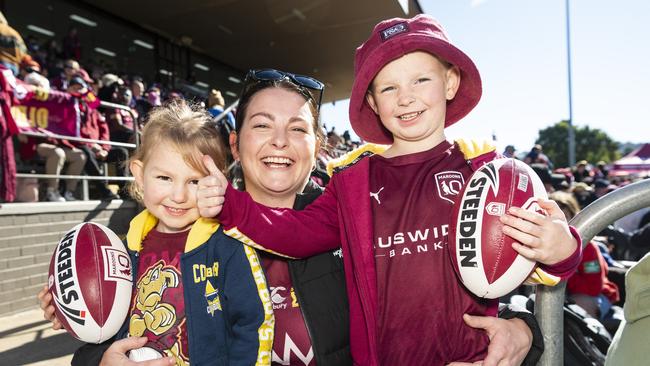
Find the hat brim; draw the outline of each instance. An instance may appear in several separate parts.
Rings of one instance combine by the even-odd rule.
[[[359,73],[355,78],[350,99],[349,114],[351,124],[356,134],[365,141],[380,144],[392,144],[393,136],[383,125],[377,114],[372,110],[366,100],[366,94],[370,84],[377,74],[386,64],[416,50],[430,53],[458,67],[460,71],[460,86],[453,100],[448,101],[445,119],[445,127],[450,126],[468,114],[479,102],[482,92],[482,84],[480,75],[474,63],[465,53],[446,41],[419,34],[413,34],[406,37],[395,37],[373,51],[365,60],[371,60],[362,66]]]

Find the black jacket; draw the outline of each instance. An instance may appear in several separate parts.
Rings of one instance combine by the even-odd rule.
[[[352,365],[349,336],[349,312],[341,250],[316,255],[305,259],[293,260],[287,260],[290,274],[296,296],[311,339],[315,360],[317,366],[339,366]],[[302,210],[319,196],[322,192],[322,188],[310,181],[302,194],[298,194],[293,209]]]

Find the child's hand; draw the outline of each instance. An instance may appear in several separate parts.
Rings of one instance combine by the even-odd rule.
[[[197,205],[201,217],[212,218],[218,215],[221,211],[225,198],[225,193],[228,182],[223,173],[219,170],[211,157],[205,154],[202,159],[204,165],[210,174],[207,176],[199,180],[197,194]]]
[[[500,216],[500,221],[504,224],[503,232],[517,241],[512,246],[518,253],[527,258],[548,265],[554,265],[571,256],[577,248],[578,243],[572,235],[564,214],[555,201],[541,198],[537,201],[541,208],[546,211],[547,215],[529,211],[516,207],[511,207],[506,215]]]
[[[61,323],[58,319],[55,314],[55,309],[52,303],[52,296],[48,289],[47,284],[39,292],[37,296],[39,301],[39,306],[43,311],[43,315],[45,319],[52,322],[52,329],[57,330],[63,328]]]
[[[130,337],[115,341],[105,352],[100,362],[100,366],[134,366],[138,365],[143,366],[156,366],[175,365],[176,363],[172,357],[165,357],[160,359],[138,362],[130,360],[127,355],[128,351],[142,347],[147,343],[147,337]]]

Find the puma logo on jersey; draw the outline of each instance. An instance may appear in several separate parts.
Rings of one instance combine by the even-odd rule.
[[[381,204],[379,197],[380,192],[385,188],[383,187],[381,187],[376,193],[370,192],[370,196],[373,198],[375,198],[378,204]]]

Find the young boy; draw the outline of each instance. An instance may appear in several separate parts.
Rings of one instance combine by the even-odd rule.
[[[216,174],[199,181],[198,204],[203,216],[217,216],[229,234],[251,245],[298,257],[305,257],[342,245],[350,305],[351,349],[355,363],[362,365],[440,365],[455,361],[478,361],[485,358],[489,340],[484,331],[466,326],[462,314],[497,316],[497,301],[475,298],[457,281],[447,251],[447,237],[450,212],[457,194],[456,190],[444,190],[442,186],[460,186],[478,166],[496,157],[495,152],[484,147],[448,143],[445,138],[444,128],[458,121],[473,109],[481,97],[481,80],[475,65],[464,53],[452,45],[438,23],[428,16],[421,15],[410,19],[391,19],[378,24],[370,37],[356,52],[354,85],[350,102],[350,119],[355,132],[367,142],[391,145],[386,151],[370,146],[350,157],[347,165],[337,168],[324,194],[302,212],[272,209],[254,204],[246,194],[232,189],[205,158],[206,167]],[[551,200],[540,200],[539,205],[548,212],[547,216],[512,208],[503,218],[504,232],[523,244],[513,246],[519,253],[538,262],[552,274],[565,278],[573,271],[580,258],[579,237],[567,224],[561,211]]]

